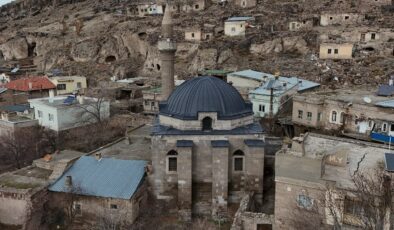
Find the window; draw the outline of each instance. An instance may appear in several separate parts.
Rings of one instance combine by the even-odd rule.
[[[354,199],[347,197],[345,197],[344,206],[344,213],[350,215],[358,217],[360,217],[362,212],[362,208],[360,204],[360,201],[358,201]]]
[[[151,102],[151,106],[155,106],[155,102]]]
[[[390,127],[390,132],[394,132],[394,124],[390,124],[392,125],[390,126],[391,128]]]
[[[235,32],[236,30],[235,26],[234,28],[233,26],[231,29],[232,32]]]
[[[331,20],[333,20],[333,17],[328,18]]]
[[[241,23],[240,25],[241,29],[243,26]]]
[[[373,128],[374,124],[374,121],[373,120],[369,120],[368,124],[369,128]]]
[[[331,54],[332,53],[332,49],[328,49],[328,54]]]
[[[77,82],[77,88],[80,89],[82,88],[82,86],[81,82]]]
[[[49,121],[53,121],[54,119],[54,115],[50,113],[48,115],[48,119]]]
[[[210,39],[210,35],[206,35],[206,39]]]
[[[57,87],[58,90],[65,90],[66,88],[66,84],[58,84]]]
[[[298,110],[298,117],[299,119],[303,119],[303,111],[302,110]]]
[[[371,40],[375,40],[376,36],[375,32],[374,34],[373,32],[371,35]]]
[[[145,101],[145,105],[148,106],[149,105],[149,101]]]
[[[340,123],[343,124],[345,120],[345,114],[346,113],[342,112],[340,114]]]
[[[349,18],[349,16],[345,16],[345,20],[348,20]]]
[[[37,113],[39,118],[42,118],[43,116],[42,110],[41,112],[39,109]]]
[[[332,122],[336,122],[337,120],[337,112],[335,111],[333,111],[331,115],[331,120]]]
[[[115,204],[110,204],[110,209],[118,209],[118,206]]]
[[[239,150],[238,150],[234,152],[233,161],[233,170],[237,172],[242,172],[244,168],[244,155],[243,151]]]
[[[259,105],[259,111],[261,112],[265,112],[265,105]]]
[[[169,152],[168,153],[167,170],[169,172],[177,172],[177,155],[178,155],[176,151],[172,150]]]
[[[212,119],[209,117],[205,117],[202,121],[202,130],[204,131],[208,131],[212,130]]]
[[[195,9],[199,9],[199,5],[197,3],[195,6]]]
[[[313,204],[313,199],[305,195],[299,195],[297,198],[297,203],[299,207],[303,208],[308,209],[312,208]]]
[[[383,132],[387,132],[387,123],[383,123],[382,126],[382,130]]]
[[[294,22],[292,23],[291,24],[291,28],[294,29],[295,29],[295,27],[296,23]]]
[[[194,33],[191,33],[192,38],[196,37],[195,36]]]
[[[243,6],[246,6],[246,4],[244,0],[242,3]]]
[[[82,211],[81,204],[77,203],[74,203],[74,208],[73,206],[75,215],[82,215]]]
[[[338,54],[338,49],[334,49],[334,54]]]
[[[323,113],[319,112],[317,117],[317,121],[321,121],[322,115],[322,114]]]
[[[312,112],[307,112],[307,120],[311,121],[312,119]]]

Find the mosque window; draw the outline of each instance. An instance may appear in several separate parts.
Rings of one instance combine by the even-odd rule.
[[[170,172],[177,172],[177,155],[178,155],[176,151],[172,150],[168,152],[167,157],[168,155],[167,162],[167,171]]]
[[[243,151],[239,150],[237,150],[233,155],[233,170],[237,172],[241,172],[244,171],[244,155]]]
[[[202,121],[202,130],[204,131],[208,131],[212,130],[212,119],[209,117],[205,117]]]

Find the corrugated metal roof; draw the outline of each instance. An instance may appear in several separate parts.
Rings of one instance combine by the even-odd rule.
[[[30,108],[29,104],[20,104],[18,105],[12,105],[0,106],[0,111],[19,112],[23,112],[30,109]]]
[[[282,94],[295,87],[297,87],[297,91],[300,92],[318,87],[320,86],[320,84],[310,81],[293,77],[280,77],[276,80],[271,79],[260,87],[250,92],[250,93],[255,94],[266,95],[270,95],[271,86],[274,90],[274,95],[278,95]]]
[[[274,75],[266,73],[256,71],[249,69],[250,70],[245,70],[231,73],[228,75],[233,76],[238,76],[253,79],[261,81],[265,79],[263,78],[267,78],[270,79],[275,77]],[[264,77],[265,76],[267,77]]]
[[[109,158],[103,158],[97,161],[95,157],[87,156],[83,156],[78,160],[53,184],[49,188],[50,191],[59,192],[70,192],[82,195],[123,199],[130,199],[136,191],[144,178],[145,172],[146,161],[138,160],[124,160]],[[75,189],[72,191],[66,187],[65,182],[67,176],[72,176],[72,183]]]
[[[228,140],[215,140],[211,141],[211,143],[212,147],[216,148],[225,147],[229,147],[230,145]]]
[[[265,145],[264,141],[263,140],[255,139],[248,139],[244,140],[244,142],[247,146],[252,147],[264,147]]]
[[[383,101],[375,103],[376,106],[391,108],[394,108],[394,100],[386,100],[388,101]]]
[[[254,20],[254,17],[251,17],[246,16],[242,17],[231,17],[226,20],[228,21],[243,21]]]
[[[193,141],[189,140],[177,140],[176,146],[179,147],[193,147]]]
[[[380,85],[378,89],[377,95],[380,96],[390,96],[394,95],[394,85]]]

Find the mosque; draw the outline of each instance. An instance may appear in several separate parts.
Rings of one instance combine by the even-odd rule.
[[[163,94],[163,100],[159,105],[159,112],[157,120],[152,131],[152,146],[153,190],[157,198],[168,201],[169,206],[177,210],[181,218],[189,221],[193,215],[211,215],[215,218],[226,218],[228,209],[228,204],[232,202],[238,203],[244,192],[254,192],[256,201],[262,203],[263,192],[265,133],[259,123],[254,121],[251,103],[245,101],[235,88],[221,79],[208,76],[197,77],[185,82],[174,90],[174,64],[176,48],[170,11],[166,10],[162,24],[162,34],[158,47],[161,54],[162,68],[161,74]]]

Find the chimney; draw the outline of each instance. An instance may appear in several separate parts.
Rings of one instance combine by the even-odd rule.
[[[52,89],[50,90],[49,91],[49,102],[52,103],[53,103],[54,99],[54,97],[55,93],[53,89]]]
[[[72,176],[66,176],[65,180],[65,184],[66,188],[71,188],[72,186]]]
[[[78,96],[78,100],[79,104],[84,104],[85,99],[83,95],[79,95],[81,96]]]
[[[33,86],[32,88],[33,84],[32,82],[28,82],[29,91],[30,90],[32,90]]]
[[[96,160],[99,161],[102,159],[102,154],[100,153],[96,153],[95,156]]]

